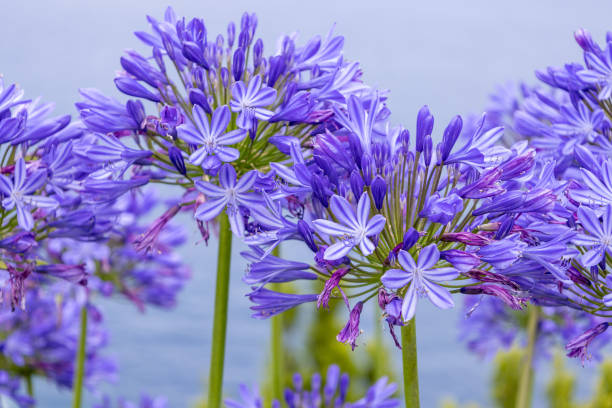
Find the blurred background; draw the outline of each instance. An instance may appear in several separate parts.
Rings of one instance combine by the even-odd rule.
[[[488,94],[499,84],[513,79],[535,83],[534,70],[581,59],[579,49],[573,41],[573,31],[580,26],[589,29],[597,40],[603,39],[612,13],[612,2],[538,1],[491,2],[486,0],[413,2],[323,1],[213,1],[50,0],[2,3],[3,21],[0,25],[0,71],[8,82],[18,82],[26,91],[26,97],[42,96],[46,101],[56,101],[56,113],[74,113],[78,87],[94,87],[121,98],[112,83],[123,49],[142,49],[132,32],[148,29],[145,14],[161,18],[169,2],[179,16],[203,16],[209,33],[224,32],[229,20],[238,22],[243,11],[257,12],[259,23],[257,35],[271,48],[279,35],[296,31],[303,40],[315,34],[325,35],[334,24],[336,32],[345,36],[345,58],[360,61],[369,85],[392,90],[389,101],[394,121],[413,129],[417,110],[424,104],[430,105],[439,133],[454,114],[478,113],[486,109]],[[173,408],[192,405],[202,394],[207,380],[214,285],[216,246],[213,238],[208,248],[202,243],[196,230],[191,229],[190,242],[182,252],[194,275],[174,311],[149,310],[143,315],[131,304],[108,300],[101,303],[111,335],[109,352],[120,362],[120,382],[108,388],[110,394],[136,398],[141,391],[167,396]],[[461,308],[443,312],[422,301],[417,316],[419,363],[422,407],[434,407],[446,396],[490,406],[491,362],[470,354],[458,340],[458,325],[464,314]],[[255,384],[266,370],[268,323],[251,319],[245,294],[249,290],[240,280],[246,266],[236,250],[233,263],[226,368],[226,393],[237,393],[238,383]],[[69,406],[70,394],[40,382],[34,385],[44,406]],[[597,366],[571,364],[578,377],[578,396],[587,396],[592,390]],[[382,327],[372,311],[354,355],[364,353],[374,332]],[[543,383],[550,369],[544,366],[536,379],[535,407],[544,403]],[[389,346],[390,362],[398,361],[400,352]],[[390,374],[400,368],[390,363],[387,367]],[[282,248],[300,257],[297,248]],[[299,348],[303,339],[296,339],[293,346]],[[194,226],[185,218],[185,225]]]

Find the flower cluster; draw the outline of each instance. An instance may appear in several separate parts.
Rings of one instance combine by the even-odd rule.
[[[233,233],[240,237],[246,233],[253,210],[265,210],[263,191],[270,189],[275,179],[257,171],[269,171],[270,163],[284,160],[294,143],[303,146],[311,144],[311,134],[340,125],[331,119],[334,106],[345,106],[345,99],[353,94],[372,100],[375,93],[360,80],[361,72],[358,62],[345,62],[343,55],[343,37],[331,33],[325,38],[315,37],[300,47],[292,36],[285,36],[279,39],[279,49],[266,58],[262,40],[255,37],[258,20],[254,14],[243,14],[238,30],[234,23],[229,24],[225,39],[221,34],[210,39],[203,19],[178,19],[170,7],[161,21],[148,17],[153,33],[137,32],[136,36],[152,50],[148,58],[132,50],[121,58],[122,71],[114,81],[119,91],[134,98],[123,104],[92,89],[82,89],[83,102],[76,103],[83,121],[94,134],[83,153],[92,163],[103,164],[119,175],[130,167],[140,174],[148,174],[150,182],[177,185],[185,189],[184,204],[196,204],[195,216],[204,236],[208,238],[208,224],[223,212],[228,215]],[[145,101],[155,102],[156,111],[153,115],[145,113]]]
[[[395,384],[389,383],[386,377],[381,378],[367,390],[364,397],[354,402],[346,401],[350,380],[348,374],[342,373],[337,365],[331,365],[328,369],[324,384],[320,374],[315,373],[310,380],[310,390],[305,387],[303,378],[299,373],[295,373],[292,379],[293,387],[285,389],[284,396],[284,403],[290,408],[315,408],[324,407],[355,408],[394,408],[400,405],[399,400],[392,398],[397,388]],[[225,405],[230,408],[240,408],[263,407],[263,402],[257,388],[251,389],[241,384],[239,392],[241,401],[226,400]],[[272,407],[278,408],[282,406],[278,400],[273,400]]]
[[[464,342],[470,351],[482,357],[491,357],[502,350],[508,349],[516,344],[523,345],[527,343],[526,329],[527,321],[525,313],[515,311],[507,307],[498,299],[490,297],[468,297],[463,305],[467,315],[460,321],[460,340]],[[538,314],[538,321],[535,336],[536,360],[552,358],[551,351],[556,346],[567,343],[575,338],[591,327],[606,322],[604,318],[591,315],[578,310],[560,307],[543,307]],[[601,357],[600,350],[609,340],[610,332],[598,337],[590,346],[590,351],[599,361]]]
[[[86,301],[82,288],[74,288],[62,282],[45,286],[30,284],[26,291],[28,298],[28,307],[24,310],[11,311],[6,309],[0,313],[0,325],[2,357],[0,361],[0,369],[9,383],[15,382],[18,387],[21,377],[32,381],[32,377],[43,377],[63,388],[70,389],[73,384],[74,366],[79,338],[80,311]],[[102,382],[111,382],[117,379],[117,368],[115,362],[101,353],[108,341],[108,335],[103,323],[103,316],[95,306],[88,304],[89,322],[87,334],[87,345],[85,383],[90,389]],[[34,400],[30,398],[24,399],[13,393],[8,394],[20,407],[33,406]],[[14,390],[11,386],[6,390]]]
[[[565,298],[567,305],[605,319],[567,345],[569,355],[584,358],[588,357],[587,347],[595,337],[606,331],[612,310],[612,282],[609,274],[612,269],[612,167],[611,99],[608,76],[611,72],[612,34],[608,33],[605,48],[600,47],[586,30],[578,30],[574,35],[584,54],[584,63],[569,63],[560,68],[549,68],[535,73],[542,85],[532,88],[525,86],[500,88],[493,98],[494,124],[503,123],[510,129],[509,140],[528,142],[537,150],[536,160],[540,166],[550,166],[552,175],[545,183],[557,196],[557,205],[548,215],[549,222],[557,224],[557,232],[567,249],[564,261],[567,280],[556,274],[558,290],[556,296]]]
[[[133,302],[142,311],[147,303],[158,307],[171,308],[176,304],[176,297],[190,276],[190,270],[182,261],[175,249],[185,243],[186,235],[182,228],[170,223],[170,218],[180,210],[180,204],[171,205],[170,210],[158,218],[149,229],[142,220],[151,214],[160,203],[155,191],[149,187],[141,191],[134,191],[118,198],[109,211],[117,214],[116,221],[104,242],[74,242],[64,239],[55,239],[48,244],[47,251],[53,260],[60,263],[68,263],[83,264],[89,276],[88,288],[104,296],[118,294]]]
[[[253,210],[256,221],[245,241],[254,248],[244,255],[252,262],[244,280],[254,287],[251,297],[256,317],[265,318],[302,303],[317,301],[317,307],[326,307],[331,298],[342,298],[351,312],[348,322],[337,338],[354,346],[359,332],[359,318],[364,302],[376,297],[398,346],[392,326],[402,325],[415,315],[418,298],[425,296],[439,308],[453,307],[451,292],[495,295],[514,308],[520,308],[532,296],[529,292],[535,283],[555,281],[551,273],[567,279],[562,263],[563,245],[543,224],[539,240],[521,224],[541,224],[555,205],[557,196],[543,183],[549,176],[549,167],[535,166],[534,151],[520,143],[508,149],[496,143],[502,135],[502,128],[485,128],[485,116],[475,124],[464,125],[461,116],[454,117],[444,130],[441,142],[434,147],[432,138],[434,118],[426,106],[419,110],[413,146],[408,129],[388,126],[389,111],[381,100],[369,101],[350,96],[347,109],[336,107],[332,119],[342,126],[314,135],[313,149],[301,152],[297,144],[292,145],[291,160],[271,164],[277,187],[267,193],[267,211]],[[285,240],[299,240],[313,252],[313,263],[298,263],[281,259],[270,254],[272,248]],[[319,279],[326,283],[319,294],[288,294],[275,292],[265,287],[268,283],[300,280]],[[529,267],[537,271],[528,276],[517,269]],[[351,307],[349,299],[356,299]]]

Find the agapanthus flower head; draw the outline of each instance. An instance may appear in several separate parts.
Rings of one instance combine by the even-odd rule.
[[[399,399],[392,398],[398,387],[393,383],[389,383],[387,377],[382,377],[374,384],[368,388],[362,398],[353,402],[347,400],[348,389],[350,382],[349,374],[343,373],[337,365],[329,365],[324,380],[319,373],[313,374],[310,383],[310,390],[304,386],[304,380],[299,373],[295,373],[292,378],[293,387],[286,388],[284,392],[284,404],[292,408],[313,408],[317,407],[326,408],[394,408],[400,405]],[[230,408],[248,408],[263,407],[263,401],[257,387],[249,388],[243,384],[239,387],[240,400],[226,399],[224,404]],[[279,401],[275,400],[272,404],[273,407],[281,406]]]
[[[453,307],[452,293],[466,285],[483,282],[480,293],[503,297],[514,307],[523,305],[528,296],[521,293],[527,290],[493,267],[499,266],[496,258],[486,255],[496,251],[496,246],[505,245],[508,233],[516,232],[508,242],[520,249],[506,264],[512,265],[523,257],[534,260],[562,275],[562,268],[550,254],[568,240],[541,242],[532,237],[522,226],[502,221],[508,218],[534,219],[549,211],[555,196],[551,191],[538,183],[544,170],[534,170],[534,152],[521,145],[508,149],[493,146],[501,136],[500,128],[485,128],[483,119],[476,128],[463,126],[463,120],[456,116],[447,127],[442,142],[434,149],[432,145],[433,117],[426,107],[417,116],[417,146],[413,150],[406,141],[408,132],[401,128],[391,128],[387,123],[389,112],[381,99],[360,99],[352,95],[345,110],[335,107],[333,118],[343,126],[338,129],[328,129],[315,136],[312,153],[292,149],[290,160],[271,165],[278,182],[266,191],[268,198],[252,210],[257,227],[247,232],[247,242],[260,246],[260,259],[249,258],[251,271],[267,264],[266,257],[272,246],[283,240],[300,240],[314,253],[310,271],[315,271],[324,283],[319,296],[287,294],[287,298],[277,292],[265,291],[266,279],[255,281],[249,273],[249,283],[255,287],[251,298],[270,315],[316,299],[319,307],[337,299],[346,303],[349,315],[347,324],[337,339],[356,347],[359,333],[359,314],[364,302],[378,295],[382,315],[391,326],[403,324],[414,316],[418,297],[426,296],[440,308]],[[298,221],[289,213],[289,194],[303,201],[304,212]],[[518,197],[510,205],[503,200],[504,196]],[[501,225],[510,230],[496,236]],[[380,299],[381,289],[387,294],[383,303]]]
[[[129,134],[135,138],[123,153],[92,158],[99,163],[104,162],[106,168],[121,169],[116,175],[132,168],[142,182],[160,182],[182,187],[189,193],[195,186],[204,197],[197,201],[196,217],[199,223],[212,222],[222,212],[228,213],[234,233],[242,238],[252,225],[259,223],[256,206],[265,201],[269,188],[257,183],[276,161],[280,167],[295,148],[300,152],[312,145],[311,134],[321,129],[342,126],[332,118],[334,110],[344,111],[349,104],[361,116],[365,111],[356,97],[384,99],[384,92],[376,93],[362,82],[358,63],[345,61],[343,57],[343,38],[332,33],[325,39],[317,37],[302,47],[297,45],[294,37],[282,37],[279,50],[266,57],[263,41],[256,38],[257,17],[244,13],[238,32],[235,25],[230,24],[226,43],[222,34],[211,40],[202,19],[178,18],[170,7],[161,21],[150,17],[151,33],[139,31],[135,34],[150,50],[150,58],[130,50],[120,60],[122,70],[114,81],[119,91],[131,98],[125,103],[106,97],[97,91],[86,89],[81,91],[84,101],[77,103],[82,120],[90,130],[107,135],[80,144],[83,152],[99,151],[105,139],[126,141]],[[115,196],[107,193],[105,180],[100,183],[90,182],[83,187],[98,198]],[[147,115],[143,101],[155,102],[155,111]],[[141,152],[136,160],[128,160],[124,154],[133,150]],[[326,186],[318,185],[314,188],[324,192]],[[113,191],[123,193],[115,184]]]

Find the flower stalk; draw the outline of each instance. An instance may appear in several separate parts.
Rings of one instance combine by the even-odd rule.
[[[405,401],[405,406],[411,408],[419,408],[420,404],[419,399],[418,372],[416,338],[416,331],[415,318],[412,318],[409,322],[402,326],[401,330],[403,377]]]
[[[87,304],[84,304],[80,313],[80,331],[76,365],[74,373],[73,388],[73,401],[72,408],[81,408],[82,394],[84,378],[84,369],[86,353],[87,325]]]
[[[232,241],[232,233],[228,217],[224,211],[218,216],[219,226],[219,240],[215,300],[211,355],[210,363],[209,380],[208,408],[217,408],[221,407],[225,350],[229,286],[231,253]]]
[[[537,338],[539,315],[540,310],[538,306],[530,305],[528,313],[528,318],[527,329],[528,341],[521,369],[521,373],[519,379],[519,386],[517,391],[516,408],[530,408],[531,406],[533,385],[533,361],[535,345]]]
[[[279,314],[271,318],[271,340],[270,344],[272,379],[271,389],[272,391],[272,399],[282,401],[283,393],[284,363],[283,324],[282,314]],[[276,246],[272,252],[273,257],[274,256],[280,257],[280,247]],[[276,282],[272,287],[273,290],[280,290],[281,284]]]

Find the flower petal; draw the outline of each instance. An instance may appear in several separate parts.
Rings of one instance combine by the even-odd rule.
[[[312,220],[312,223],[316,230],[322,233],[334,236],[347,235],[352,234],[353,230],[349,228],[332,221],[323,219]]]
[[[390,269],[385,272],[381,278],[381,281],[386,288],[391,289],[398,289],[402,288],[412,281],[413,274],[405,271],[401,269]]]
[[[447,289],[434,283],[427,280],[428,279],[423,279],[422,282],[427,290],[427,295],[431,302],[438,307],[442,309],[448,309],[454,307],[454,302],[450,293]]]
[[[436,244],[430,244],[424,248],[420,251],[417,263],[418,268],[423,270],[432,268],[438,261],[440,254]]]
[[[334,244],[330,246],[325,250],[324,255],[324,259],[329,261],[336,260],[342,258],[348,254],[353,248],[349,245],[345,245],[347,244],[343,241]]]
[[[416,293],[415,286],[413,282],[407,290],[402,303],[402,317],[404,321],[408,321],[412,319],[416,312],[416,308],[418,297]]]
[[[413,272],[417,267],[412,257],[407,251],[401,250],[400,251],[398,255],[398,259],[401,266],[408,272]]]
[[[352,206],[345,198],[338,195],[333,195],[330,200],[330,208],[333,215],[337,218],[339,222],[349,227],[353,230],[359,229],[359,225],[356,217],[354,209]]]
[[[226,205],[229,200],[225,197],[214,200],[208,201],[198,206],[198,207],[195,213],[195,218],[204,221],[208,221],[214,218],[222,212]]]

